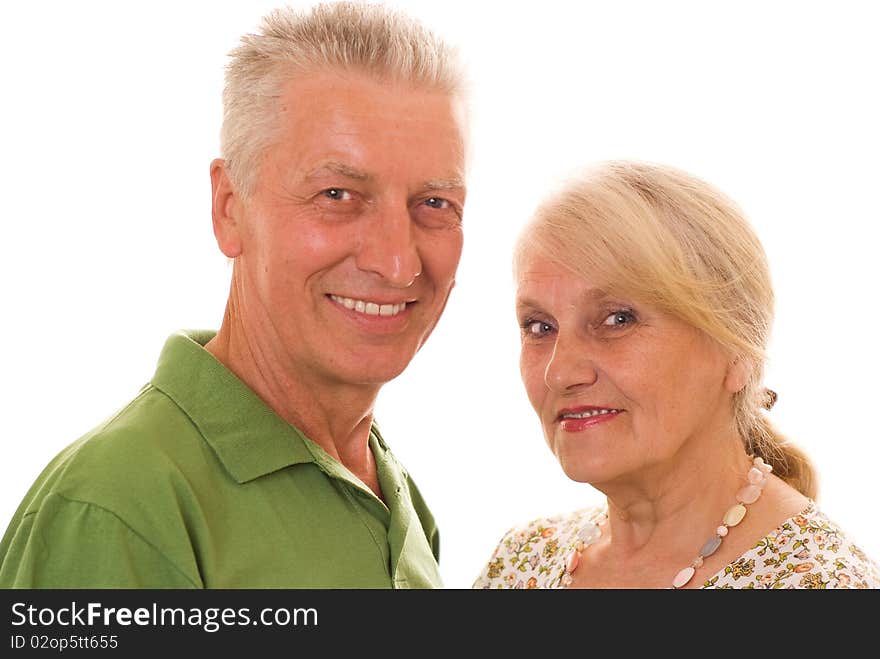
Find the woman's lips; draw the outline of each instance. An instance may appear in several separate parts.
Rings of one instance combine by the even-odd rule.
[[[570,432],[578,432],[597,425],[610,421],[623,412],[623,410],[617,408],[607,407],[585,406],[586,407],[568,408],[561,411],[557,418],[557,421],[563,431]]]

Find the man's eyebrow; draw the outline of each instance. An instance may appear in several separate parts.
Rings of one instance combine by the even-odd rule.
[[[361,170],[359,170],[344,163],[336,161],[328,161],[309,171],[305,177],[306,182],[312,180],[326,174],[337,174],[344,177],[360,181],[370,180],[372,176]]]
[[[359,169],[338,161],[327,161],[310,170],[305,176],[303,180],[310,181],[327,174],[335,174],[358,181],[368,181],[373,180],[373,176]],[[465,184],[462,178],[457,176],[428,180],[421,186],[424,191],[446,190],[465,190]]]
[[[424,182],[423,189],[428,191],[435,190],[465,190],[465,185],[463,179],[456,177],[449,177],[451,178],[435,179]]]

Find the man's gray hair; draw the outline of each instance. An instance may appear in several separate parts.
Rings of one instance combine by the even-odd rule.
[[[306,11],[285,7],[273,10],[261,20],[259,33],[243,35],[240,45],[230,52],[223,95],[224,112],[221,133],[221,154],[226,161],[229,174],[238,192],[247,197],[252,190],[261,154],[270,144],[278,124],[279,101],[285,84],[297,75],[324,69],[352,71],[385,80],[403,81],[420,87],[439,90],[454,96],[465,96],[465,82],[456,50],[412,18],[381,5],[352,2],[338,2],[318,5]]]

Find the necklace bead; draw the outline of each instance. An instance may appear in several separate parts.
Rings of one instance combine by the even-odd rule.
[[[692,566],[688,566],[680,571],[673,579],[673,588],[680,588],[687,584],[691,580],[695,573],[695,568]]]
[[[737,495],[737,500],[744,504],[750,504],[757,500],[761,493],[761,487],[755,484],[750,484],[742,489]]]
[[[744,517],[746,513],[746,508],[742,503],[738,503],[727,510],[721,522],[728,527],[732,527],[738,525]]]
[[[715,535],[707,540],[706,542],[700,550],[698,556],[704,558],[714,554],[720,546],[722,541],[722,537]]]

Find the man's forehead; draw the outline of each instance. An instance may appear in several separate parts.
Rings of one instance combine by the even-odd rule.
[[[380,85],[373,77],[357,73],[319,70],[293,78],[280,99],[281,110],[269,150],[283,176],[291,180],[309,181],[337,177],[352,181],[373,182],[390,176],[408,180],[410,187],[431,190],[464,190],[467,165],[467,142],[457,95],[423,86]]]

